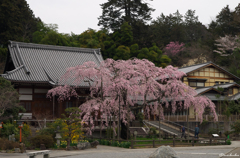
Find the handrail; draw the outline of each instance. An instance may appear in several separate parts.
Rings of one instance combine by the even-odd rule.
[[[161,130],[165,132],[169,133],[173,135],[177,135],[175,136],[179,135],[175,133],[168,130],[164,128],[160,127]],[[154,127],[159,128],[158,126],[153,124],[149,122],[147,122],[148,124]]]
[[[143,119],[144,126],[145,125],[147,128],[147,133],[149,133],[150,129],[147,125]]]
[[[180,127],[184,125],[182,125],[178,124],[174,122],[164,119],[163,120],[163,121],[168,122],[175,125]],[[189,129],[191,131],[193,132],[196,131],[190,128]],[[189,128],[185,127],[185,129],[187,129]]]

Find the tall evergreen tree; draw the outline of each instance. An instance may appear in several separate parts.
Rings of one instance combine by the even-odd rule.
[[[204,36],[207,36],[207,28],[198,20],[198,16],[195,15],[195,10],[188,10],[185,14],[184,18],[185,30],[185,42],[189,42],[201,40],[204,38],[207,38]]]
[[[28,42],[32,40],[32,36],[33,32],[37,31],[37,22],[42,21],[38,18],[36,18],[26,1],[27,0],[1,0],[0,3],[0,45],[7,46],[8,39],[9,40],[14,40]]]
[[[113,31],[119,29],[123,22],[128,22],[132,27],[132,24],[138,21],[143,21],[141,22],[145,23],[150,20],[151,20],[151,12],[155,10],[154,9],[150,7],[148,3],[147,3],[142,0],[107,0],[109,1],[100,5],[102,8],[102,14],[99,18],[98,17],[99,21],[98,25],[101,26],[106,29],[110,29]],[[148,0],[151,1],[153,0]]]
[[[217,39],[220,36],[230,35],[234,36],[240,34],[240,26],[239,28],[240,20],[240,3],[235,9],[235,11],[231,11],[228,5],[222,9],[218,15],[216,17],[216,21],[212,21],[209,26],[209,28],[214,35],[216,35]]]

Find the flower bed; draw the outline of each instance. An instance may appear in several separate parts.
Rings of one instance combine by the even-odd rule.
[[[109,140],[101,139],[94,139],[98,141],[100,145],[117,146],[115,147],[119,147],[128,148],[132,145],[131,144],[130,142],[122,142]],[[95,140],[88,140],[89,142],[93,142]]]
[[[57,145],[57,142],[54,146],[54,149],[65,149],[67,146],[67,141],[60,141],[60,146]],[[78,143],[84,143],[89,141],[87,140],[82,140],[78,141],[71,141],[70,146],[76,146],[76,148]]]

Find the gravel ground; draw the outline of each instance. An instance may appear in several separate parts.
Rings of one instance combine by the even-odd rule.
[[[116,152],[118,151],[110,151],[103,153],[84,153],[79,155],[64,157],[61,158],[94,158],[92,157],[101,158],[148,158],[152,151],[140,150],[133,151],[135,150],[133,150],[129,151],[125,150],[127,151]],[[181,149],[179,150],[175,150],[180,157],[183,158],[219,158],[219,154],[222,153],[226,153],[230,151],[232,149],[206,149],[186,150]]]

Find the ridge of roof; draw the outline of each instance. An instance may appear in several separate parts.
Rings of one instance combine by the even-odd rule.
[[[181,69],[195,66],[207,64],[214,63],[212,61],[208,61],[208,62],[197,64],[183,67],[177,69]]]
[[[240,99],[240,92],[238,93],[237,93],[234,95],[229,97],[231,101],[232,100],[236,100]]]
[[[56,83],[57,79],[60,79],[63,74],[65,73],[67,68],[72,67],[83,64],[85,62],[91,61],[96,63],[98,66],[103,60],[102,55],[99,49],[85,48],[71,47],[57,46],[37,44],[9,41],[10,43],[8,47],[9,58],[13,58],[12,59],[15,69],[4,73],[1,76],[11,81],[16,82],[42,83],[46,83],[52,85]],[[90,87],[84,82],[77,85],[80,87]],[[69,80],[68,84],[73,85],[72,80]],[[30,71],[32,73],[26,73]]]
[[[24,70],[26,73],[26,74],[30,74],[30,72],[25,63],[25,61],[24,61],[20,50],[18,45],[17,43],[16,48],[18,56],[18,57],[20,61],[23,66]]]
[[[209,64],[212,64],[217,67],[223,71],[224,71],[234,77],[238,80],[240,80],[240,78],[233,74],[223,68],[216,64],[211,61],[208,62],[199,64],[198,64],[185,67],[184,67],[177,69],[181,71],[181,69],[184,73],[184,69],[186,71],[185,69],[192,67],[203,65],[205,66]],[[186,74],[197,70],[202,67],[198,67],[198,68],[188,71],[190,72],[185,72]]]
[[[223,85],[234,84],[238,84],[236,82],[232,82],[230,83],[226,83],[215,85],[213,86]]]
[[[216,66],[222,70],[228,73],[233,76],[239,80],[240,80],[240,78],[233,74],[221,67],[214,63],[211,63]]]
[[[24,65],[22,65],[16,68],[11,71],[8,71],[4,74],[0,74],[2,76],[7,76],[15,72],[24,67]]]
[[[8,41],[10,42],[10,46],[13,47],[18,45],[19,47],[36,48],[46,49],[57,50],[74,51],[82,51],[90,53],[94,53],[95,50],[97,54],[100,54],[100,48],[84,48],[74,47],[64,46],[50,45],[42,44],[28,43],[13,41]]]

